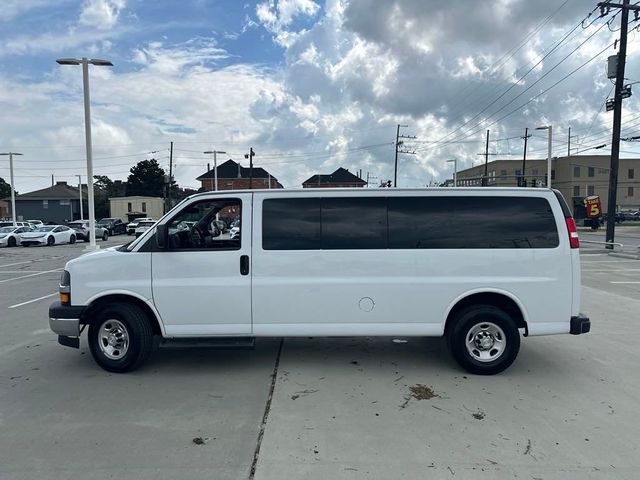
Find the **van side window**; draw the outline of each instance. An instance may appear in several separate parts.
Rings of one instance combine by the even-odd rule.
[[[483,249],[506,248],[553,248],[560,245],[554,215],[548,202],[545,198],[521,197],[510,198],[498,197],[455,197],[436,196],[432,197],[388,197],[389,233],[389,249]]]
[[[241,218],[241,201],[237,199],[217,199],[215,200],[207,200],[190,205],[178,213],[168,224],[168,242],[169,250],[238,250],[241,246],[241,235],[235,235],[232,240],[228,225]]]
[[[375,197],[359,198],[348,197],[344,198],[336,198],[331,197],[321,199],[321,241],[322,249],[387,249],[387,211],[386,198]]]
[[[293,201],[289,199],[266,199],[263,204],[263,249],[268,250],[313,250],[320,249],[320,198],[300,198]]]

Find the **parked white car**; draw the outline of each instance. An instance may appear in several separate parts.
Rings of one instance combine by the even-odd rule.
[[[25,232],[20,235],[22,246],[41,245],[51,246],[56,244],[67,243],[72,244],[76,242],[77,237],[75,231],[64,225],[47,225],[45,226],[41,226],[31,231]]]
[[[82,240],[85,242],[90,242],[90,237],[89,220],[76,220],[67,224],[67,226],[73,229],[76,233],[77,240]],[[109,236],[107,229],[101,227],[96,224],[95,231],[96,239],[101,239],[104,241],[108,240]]]
[[[127,234],[129,235],[133,235],[135,234],[135,230],[139,223],[148,221],[155,222],[154,218],[148,217],[146,218],[139,218],[134,220],[127,224],[126,228],[127,230]]]
[[[127,372],[141,365],[153,350],[156,335],[164,345],[219,345],[223,340],[252,342],[256,337],[379,336],[413,337],[444,336],[453,357],[464,369],[475,374],[497,374],[511,365],[518,355],[522,336],[589,333],[591,321],[580,312],[580,266],[578,233],[567,203],[558,191],[540,188],[494,188],[268,190],[200,193],[187,198],[134,241],[122,247],[93,252],[67,262],[60,283],[60,300],[49,308],[50,327],[63,345],[78,347],[80,332],[87,326],[89,348],[96,362],[108,371]],[[237,217],[242,225],[235,240],[210,229],[213,219]],[[547,361],[562,368],[562,351],[550,359],[550,348],[544,348]]]
[[[30,231],[28,227],[20,226],[15,227],[13,226],[6,226],[4,227],[0,227],[0,246],[14,247],[21,244],[21,240],[20,234]]]
[[[25,227],[30,230],[31,230],[36,227],[35,226],[35,225],[29,222],[23,221],[16,221],[15,226],[20,226]],[[10,226],[14,226],[14,225],[12,221],[1,221],[0,223],[0,227]]]
[[[138,237],[140,236],[149,229],[154,226],[156,222],[152,220],[146,220],[142,221],[139,221],[135,229],[135,236]]]

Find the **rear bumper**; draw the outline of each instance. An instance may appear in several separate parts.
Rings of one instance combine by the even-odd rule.
[[[80,334],[80,319],[85,308],[84,306],[74,306],[62,305],[59,301],[53,303],[49,308],[49,325],[51,330],[58,335],[68,337],[78,337]]]
[[[590,319],[583,314],[579,314],[579,315],[571,317],[570,326],[570,333],[574,335],[584,334],[590,332]]]

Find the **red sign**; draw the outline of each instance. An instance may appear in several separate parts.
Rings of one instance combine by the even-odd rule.
[[[600,198],[599,196],[589,196],[584,199],[586,210],[586,216],[589,218],[599,218],[602,214],[602,208]]]

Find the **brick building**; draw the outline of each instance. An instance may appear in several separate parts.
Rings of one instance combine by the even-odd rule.
[[[584,218],[583,198],[590,195],[599,195],[605,212],[607,208],[610,156],[606,155],[557,156],[552,159],[552,187],[559,189],[573,210],[575,218]],[[526,160],[526,170],[523,175],[521,158],[517,160],[496,160],[488,163],[486,185],[491,186],[526,186],[546,186],[547,159]],[[620,158],[617,197],[617,210],[637,210],[640,206],[640,158]],[[457,186],[481,186],[485,166],[482,164],[457,172]]]
[[[250,168],[242,166],[231,159],[217,166],[218,186],[218,190],[232,190],[249,189],[250,177]],[[252,188],[255,189],[284,188],[274,176],[262,168],[254,166],[252,174]],[[215,190],[215,171],[212,169],[196,178],[201,182],[202,189],[206,191],[211,191]]]
[[[367,185],[367,182],[345,169],[341,167],[330,174],[315,174],[302,183],[303,188],[325,188],[348,187],[363,187]]]

